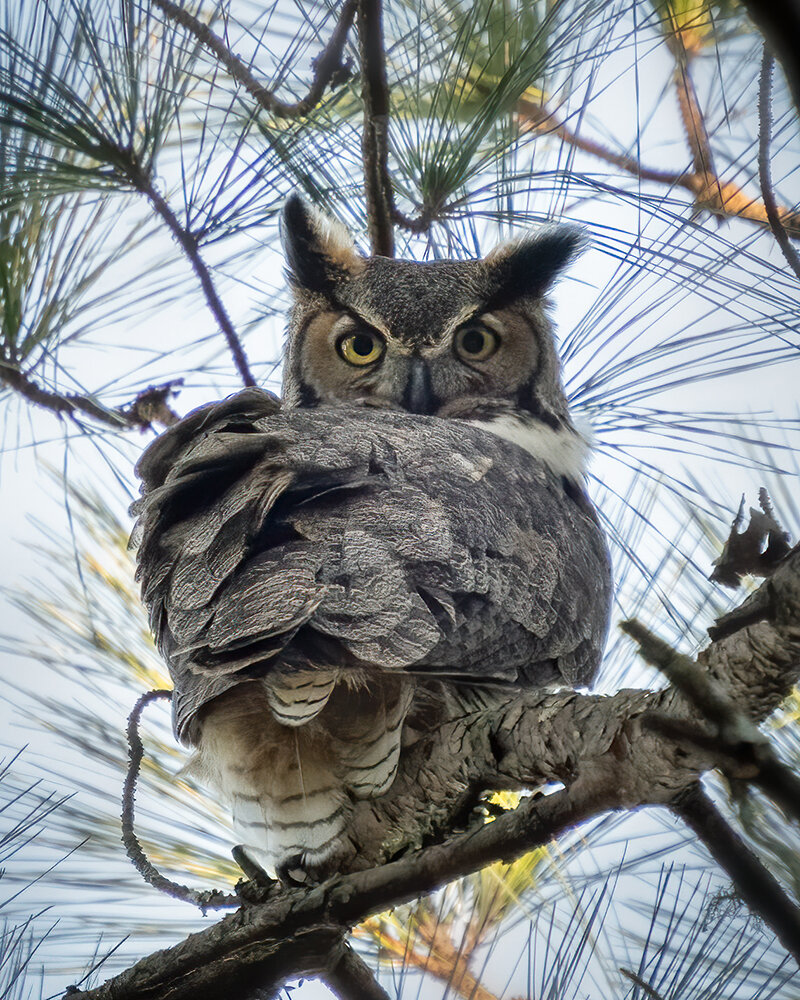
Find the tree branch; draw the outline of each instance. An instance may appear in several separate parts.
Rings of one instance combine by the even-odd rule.
[[[690,827],[703,841],[715,859],[731,878],[738,894],[751,911],[761,916],[775,932],[784,947],[800,965],[800,909],[791,900],[779,884],[733,830],[703,791],[700,783],[688,787],[676,800],[671,810]]]
[[[621,623],[621,628],[639,644],[641,655],[647,662],[661,670],[676,689],[682,693],[699,714],[714,725],[715,733],[713,737],[680,720],[652,718],[648,725],[673,739],[685,740],[706,751],[717,750],[728,754],[737,771],[736,776],[757,785],[779,805],[787,816],[800,820],[800,780],[776,755],[769,740],[727,696],[721,686],[705,673],[692,658],[677,652],[635,620]],[[723,764],[722,769],[727,772],[730,766]]]
[[[800,280],[800,256],[790,242],[776,203],[772,187],[769,149],[771,138],[772,115],[771,110],[771,94],[773,58],[765,43],[763,52],[760,77],[758,106],[759,112],[759,174],[763,201],[773,234],[787,262]]]
[[[245,352],[226,310],[217,293],[210,271],[200,255],[197,239],[193,234],[182,226],[166,201],[156,189],[151,179],[138,164],[132,162],[126,167],[133,185],[148,198],[154,210],[165,223],[189,261],[201,285],[207,304],[226,340],[235,364],[245,387],[256,386],[255,381],[249,367]]]
[[[312,63],[314,71],[312,81],[306,96],[294,102],[283,102],[257,80],[249,68],[224,42],[210,27],[170,0],[151,0],[157,7],[172,20],[186,29],[225,67],[235,81],[243,86],[260,107],[279,118],[297,118],[307,115],[320,101],[326,87],[348,72],[348,67],[343,64],[342,56],[348,33],[352,23],[356,7],[356,0],[345,0],[339,20],[327,45]]]
[[[332,991],[342,1000],[390,1000],[389,995],[378,983],[369,967],[349,944],[345,944],[338,962],[323,978]]]
[[[693,717],[692,709],[675,689],[659,691],[622,691],[611,697],[582,696],[572,692],[472,692],[455,701],[448,719],[406,747],[394,785],[384,797],[356,806],[352,833],[357,863],[377,866],[339,876],[318,887],[272,891],[261,904],[248,904],[209,928],[143,960],[104,985],[77,995],[93,1000],[212,1000],[252,985],[277,984],[287,977],[330,971],[332,950],[340,946],[342,933],[368,916],[416,897],[497,860],[508,862],[583,822],[610,810],[660,804],[683,812],[724,864],[733,864],[725,835],[718,839],[707,809],[689,794],[704,771],[725,760],[725,753],[676,746],[649,730],[645,718],[653,711],[679,719]],[[756,722],[774,709],[796,681],[800,667],[800,552],[793,551],[762,586],[761,617],[754,622],[748,610],[740,628],[732,628],[699,656],[697,661],[737,707]],[[559,780],[567,787],[551,795],[527,798],[515,811],[450,840],[381,865],[387,858],[415,841],[447,831],[478,789],[539,784]],[[794,910],[774,898],[765,919],[777,919],[781,940],[790,939]]]
[[[743,0],[749,16],[781,63],[798,113],[800,113],[800,55],[798,51],[797,40],[800,36],[800,4],[795,0]]]
[[[770,225],[765,203],[748,195],[734,183],[724,181],[715,175],[710,178],[706,173],[662,171],[644,166],[634,157],[609,150],[600,143],[583,137],[571,130],[545,107],[522,98],[516,106],[522,128],[557,136],[567,143],[644,181],[651,181],[671,187],[681,187],[693,194],[702,207],[719,215],[730,218],[744,218],[764,226]],[[781,205],[778,210],[788,231],[793,238],[800,238],[800,215]]]
[[[357,14],[364,114],[362,145],[368,223],[372,254],[389,257],[394,256],[394,237],[392,225],[393,196],[388,170],[388,134],[390,103],[385,61],[381,0],[358,0]]]
[[[326,973],[327,958],[342,931],[367,916],[415,898],[498,859],[512,860],[599,812],[620,804],[619,790],[604,777],[603,781],[588,781],[546,797],[530,799],[514,811],[474,831],[387,865],[335,878],[316,888],[287,889],[275,899],[260,905],[247,906],[167,950],[157,952],[97,988],[69,995],[87,1000],[214,1000],[261,983],[264,990],[283,977]]]
[[[43,388],[29,375],[16,366],[0,360],[0,381],[30,402],[63,417],[75,417],[80,413],[115,429],[137,428],[149,429],[154,423],[167,427],[178,421],[179,417],[168,405],[166,401],[182,383],[183,379],[176,379],[158,386],[151,386],[139,393],[132,403],[126,406],[112,408],[106,407],[87,396],[73,393],[60,393]]]

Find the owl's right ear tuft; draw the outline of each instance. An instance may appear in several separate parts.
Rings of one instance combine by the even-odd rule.
[[[331,292],[338,283],[353,277],[363,270],[365,260],[359,254],[346,227],[332,217],[309,205],[298,194],[293,194],[287,201],[283,210],[281,231],[288,267],[290,280],[295,287],[322,293]]]

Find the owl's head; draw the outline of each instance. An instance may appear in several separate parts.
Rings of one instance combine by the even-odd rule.
[[[477,418],[501,411],[526,412],[556,430],[569,420],[545,297],[554,280],[585,244],[581,229],[571,226],[545,227],[521,239],[500,246],[480,260],[417,262],[359,255],[346,228],[292,196],[284,209],[283,231],[290,279],[294,296],[284,377],[284,399],[288,405],[305,406],[345,401],[365,403],[444,417]]]

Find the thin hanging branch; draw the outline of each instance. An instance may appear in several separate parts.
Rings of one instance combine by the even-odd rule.
[[[30,375],[16,366],[0,360],[0,382],[32,403],[63,417],[87,416],[114,429],[138,428],[145,430],[156,424],[167,427],[178,421],[179,417],[168,405],[167,400],[184,381],[180,378],[158,386],[151,386],[139,393],[132,403],[119,407],[105,407],[88,396],[76,393],[61,393],[44,388]]]
[[[122,840],[128,856],[144,880],[159,890],[173,897],[196,905],[204,912],[210,908],[237,906],[242,902],[237,895],[216,890],[195,890],[165,877],[148,859],[134,830],[134,804],[137,782],[144,749],[139,733],[139,724],[142,712],[147,705],[159,699],[171,700],[172,690],[150,690],[138,699],[128,719],[127,734],[129,753],[129,765],[123,787],[122,802]]]
[[[295,102],[284,102],[256,79],[251,70],[208,25],[200,21],[179,5],[168,0],[151,0],[168,17],[191,33],[227,70],[235,81],[241,84],[261,107],[278,118],[297,118],[308,114],[320,101],[327,86],[348,75],[349,67],[343,62],[342,57],[349,30],[352,24],[356,8],[356,0],[345,0],[339,20],[327,45],[313,62],[314,74],[306,96]]]
[[[772,124],[771,101],[773,58],[765,42],[763,52],[760,75],[758,108],[759,112],[759,173],[762,195],[770,225],[776,241],[789,265],[800,280],[800,256],[790,242],[774,197],[772,186],[769,149],[770,145]]]
[[[382,21],[382,9],[380,0],[359,0],[357,13],[364,119],[362,145],[368,223],[372,254],[389,257],[394,256],[393,209],[392,189],[388,169],[388,134],[390,103],[386,71]]]

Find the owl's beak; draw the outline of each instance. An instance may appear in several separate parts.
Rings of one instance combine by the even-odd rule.
[[[408,379],[401,401],[403,408],[413,413],[431,415],[438,409],[439,401],[435,395],[433,390],[429,365],[421,358],[413,356],[410,360]]]

